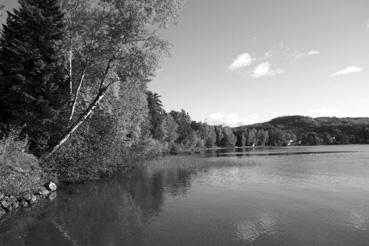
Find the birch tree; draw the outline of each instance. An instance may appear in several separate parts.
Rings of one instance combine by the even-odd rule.
[[[69,128],[51,148],[45,157],[52,155],[93,113],[100,104],[113,84],[118,83],[129,83],[133,81],[147,81],[153,77],[161,58],[169,53],[170,44],[159,37],[158,32],[177,19],[180,10],[183,4],[182,0],[62,0],[62,6],[66,13],[69,36],[68,46],[69,68],[70,82],[69,80],[70,100]],[[81,90],[85,85],[89,90],[82,101]]]

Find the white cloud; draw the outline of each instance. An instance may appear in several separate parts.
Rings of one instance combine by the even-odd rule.
[[[275,76],[275,75],[283,73],[284,71],[280,69],[272,69],[272,65],[271,64],[268,60],[274,55],[272,50],[269,50],[259,57],[253,57],[248,53],[244,53],[240,55],[229,65],[228,69],[231,71],[237,71],[241,70],[246,74],[254,78],[268,77]],[[256,62],[261,63],[253,68],[250,67],[255,63],[258,63]],[[312,51],[313,53],[317,51]]]
[[[358,73],[362,71],[362,68],[355,66],[349,66],[351,67],[347,67],[332,74],[332,76],[337,76],[350,74],[354,73]]]
[[[233,62],[229,67],[229,70],[233,71],[250,66],[252,63],[254,59],[252,58],[250,54],[246,53],[242,53],[244,54],[239,55]]]
[[[316,50],[312,50],[307,53],[309,56],[316,55],[320,54],[320,52]]]
[[[213,113],[206,117],[205,122],[210,125],[221,125],[225,126],[234,127],[246,125],[251,124],[256,122],[258,117],[257,115],[253,115],[248,119],[242,119],[238,114],[230,113],[232,114],[220,113]]]
[[[300,59],[306,57],[315,55],[319,55],[321,53],[317,50],[311,50],[307,52],[304,52],[296,51],[291,54],[291,56],[295,58],[296,59]]]
[[[338,110],[336,109],[329,108],[325,107],[321,107],[323,108],[320,108],[308,110],[307,115],[313,117],[323,117],[325,116],[330,117],[337,116]]]
[[[280,69],[273,69],[272,70],[271,65],[269,62],[265,62],[263,63],[262,63],[257,66],[256,66],[251,75],[252,77],[257,78],[266,77],[270,77],[279,74],[283,73],[284,71]]]

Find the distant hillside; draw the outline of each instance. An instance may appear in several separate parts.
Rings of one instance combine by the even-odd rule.
[[[305,145],[328,144],[358,144],[369,143],[369,118],[348,118],[326,117],[313,118],[304,116],[286,116],[275,118],[268,122],[244,126],[234,128],[234,132],[238,139],[238,145],[242,146],[242,144],[249,145],[258,145],[264,142],[257,139],[267,131],[268,137],[263,137],[270,141],[264,145],[278,145],[301,144]]]

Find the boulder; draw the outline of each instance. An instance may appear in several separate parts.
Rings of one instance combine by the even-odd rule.
[[[23,199],[27,201],[31,200],[32,196],[32,194],[28,193],[24,195]]]
[[[19,202],[17,201],[16,200],[13,204],[12,202],[12,206],[14,209],[18,209],[20,206]]]
[[[37,201],[37,197],[34,195],[32,195],[30,201],[27,201],[31,204],[35,204]]]
[[[1,202],[1,204],[0,204],[2,208],[8,211],[9,210],[11,210],[11,201],[10,203],[9,198],[5,197]]]
[[[40,195],[42,197],[46,197],[48,196],[50,192],[47,188],[43,187],[41,187],[37,192],[36,194]]]
[[[5,195],[1,193],[0,194],[0,200],[4,199]]]
[[[19,208],[19,204],[17,198],[13,196],[10,196],[9,199],[9,201],[12,207],[15,209]]]
[[[33,194],[28,194],[24,196],[24,198],[30,205],[31,203],[31,205],[36,203],[37,199],[37,197]]]
[[[48,182],[45,186],[49,191],[53,192],[57,190],[57,185],[56,184],[52,182]]]

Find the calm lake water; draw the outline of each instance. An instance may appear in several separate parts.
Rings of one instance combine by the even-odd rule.
[[[65,245],[98,246],[148,245],[169,246],[184,245],[188,246],[205,245],[215,246],[252,245],[278,246],[291,245],[305,246],[321,245],[328,246],[369,245],[369,146],[322,146],[263,149],[245,149],[213,151],[193,156],[172,156],[150,161],[128,175],[121,175],[103,182],[73,186],[59,192],[56,199],[43,207],[17,213],[15,217],[0,223],[0,245],[54,246]]]

